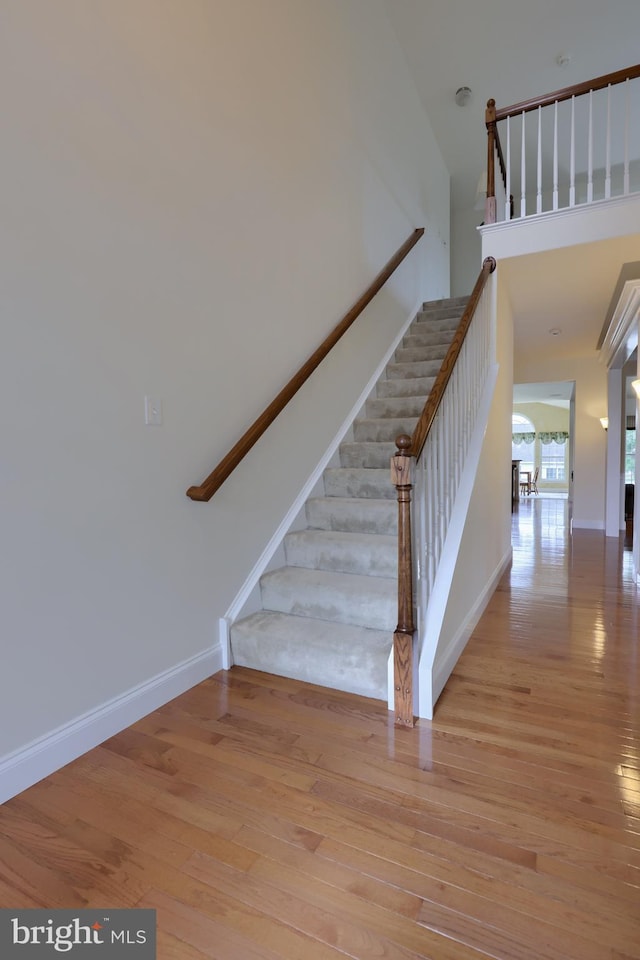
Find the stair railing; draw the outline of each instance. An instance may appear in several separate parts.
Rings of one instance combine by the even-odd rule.
[[[497,110],[494,99],[488,100],[485,117],[488,141],[485,224],[519,217],[567,208],[617,196],[625,196],[640,190],[640,143],[638,139],[640,104],[639,90],[640,64]],[[496,177],[496,159],[503,177]],[[513,194],[520,200],[513,205]],[[535,113],[533,122],[526,116]]]
[[[202,483],[190,487],[186,493],[194,501],[209,501],[215,493],[295,395],[323,360],[369,304],[406,257],[424,233],[424,228],[416,228],[385,265],[366,290],[328,336],[283,388]]]
[[[424,610],[433,586],[479,405],[492,357],[491,322],[488,293],[485,288],[489,276],[495,270],[496,261],[490,256],[484,262],[475,286],[412,436],[401,435],[396,439],[397,453],[391,458],[391,482],[396,486],[398,503],[398,621],[394,635],[394,711],[397,725],[414,725],[413,693],[415,620],[414,609],[414,577],[416,582],[420,610]],[[411,495],[415,480],[418,519],[415,525],[417,565],[414,572],[412,540]]]

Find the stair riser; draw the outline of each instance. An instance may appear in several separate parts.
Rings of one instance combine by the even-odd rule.
[[[368,419],[395,418],[418,418],[424,407],[427,398],[426,394],[424,397],[419,396],[403,398],[386,398],[367,401],[365,411]]]
[[[360,420],[355,421],[353,427],[355,441],[393,442],[401,434],[412,434],[419,418],[388,418],[386,419]]]
[[[354,467],[359,468],[368,467],[389,469],[391,457],[395,455],[396,451],[395,443],[361,443],[351,442],[340,445],[340,462],[343,467]]]
[[[338,624],[317,622],[265,612],[261,612],[233,625],[230,632],[232,657],[235,664],[271,673],[383,700],[387,699],[387,664],[393,637],[386,632]]]
[[[425,331],[432,332],[447,332],[453,334],[459,325],[462,316],[449,316],[435,317],[431,315],[422,314],[418,314],[415,319],[410,329],[415,334]]]
[[[416,328],[412,327],[411,332],[403,338],[402,348],[441,347],[447,350],[453,338],[453,334],[446,331],[431,333],[426,333],[414,332]]]
[[[384,538],[367,535],[359,537],[350,537],[347,542],[323,536],[324,531],[309,531],[290,535],[285,539],[285,552],[288,565],[306,568],[385,578],[397,577],[397,541],[395,537]]]
[[[325,471],[323,477],[325,493],[326,497],[351,497],[367,499],[396,499],[396,491],[390,481],[389,469],[330,468]]]
[[[435,376],[404,379],[388,379],[379,381],[376,388],[376,395],[378,399],[405,397],[427,397],[433,387],[435,380]]]
[[[397,349],[394,356],[394,362],[399,363],[406,363],[436,361],[441,364],[449,348],[447,344],[434,346],[403,347]]]
[[[393,535],[397,534],[397,506],[393,500],[363,500],[344,501],[339,498],[313,498],[306,503],[306,513],[308,525],[312,529],[341,531],[362,534],[374,534]]]
[[[397,614],[397,587],[393,580],[374,578],[369,588],[353,588],[347,577],[343,578],[344,588],[326,591],[320,586],[313,588],[298,587],[292,591],[287,582],[268,575],[261,580],[262,608],[305,618],[311,618],[382,630],[393,631]]]
[[[422,362],[400,363],[392,363],[387,366],[386,371],[386,375],[388,379],[403,379],[412,378],[435,377],[439,371],[441,365],[441,361],[424,361]]]

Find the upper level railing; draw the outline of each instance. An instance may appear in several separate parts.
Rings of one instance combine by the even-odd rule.
[[[396,723],[413,726],[413,653],[415,628],[414,615],[414,558],[418,563],[419,603],[425,608],[442,553],[450,519],[490,362],[491,345],[490,318],[485,288],[489,276],[495,270],[496,261],[490,256],[484,262],[481,271],[412,436],[402,435],[395,440],[398,451],[391,461],[391,477],[398,496],[398,622],[394,636],[394,706]],[[418,523],[412,524],[410,501],[415,478]],[[418,476],[414,477],[413,465],[416,460],[419,466]],[[415,546],[412,546],[412,528],[415,528]]]
[[[485,117],[488,137],[486,223],[493,223],[563,209],[640,191],[640,82],[640,64],[595,79],[504,108],[497,108],[494,100],[488,101]]]
[[[387,281],[402,262],[424,233],[424,228],[417,228],[413,232],[386,264],[364,293],[321,344],[267,407],[202,483],[187,490],[187,496],[196,501],[209,501],[214,494],[242,460],[332,349]]]

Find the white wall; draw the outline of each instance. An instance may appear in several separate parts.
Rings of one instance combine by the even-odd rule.
[[[451,296],[463,296],[468,295],[472,292],[482,266],[482,239],[477,228],[483,222],[484,212],[472,208],[461,210],[452,209],[451,222]]]
[[[3,122],[0,391],[2,501],[0,603],[4,652],[0,683],[0,758],[215,646],[216,624],[414,301],[448,295],[449,185],[445,167],[379,0],[98,0],[87,5],[71,0],[5,0],[0,15],[0,92]],[[326,371],[313,380],[283,424],[271,431],[209,505],[189,502],[184,490],[202,479],[344,313],[416,225],[428,233],[363,327],[346,338]],[[143,426],[143,395],[162,397],[164,426]]]

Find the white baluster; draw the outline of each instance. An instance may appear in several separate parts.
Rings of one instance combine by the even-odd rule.
[[[542,115],[542,109],[540,105],[538,108],[538,125],[537,136],[538,140],[537,147],[537,187],[536,210],[537,214],[542,212],[542,127],[542,123],[541,119]]]
[[[510,220],[512,215],[511,200],[511,145],[510,141],[511,137],[510,126],[510,117],[507,117],[507,135],[506,158],[506,200],[505,219]]]
[[[611,84],[609,84],[607,90],[607,122],[606,145],[605,190],[605,198],[608,199],[611,197]]]
[[[569,206],[572,207],[575,205],[575,96],[571,97],[571,115],[570,138],[570,177]]]
[[[624,154],[624,180],[623,189],[624,195],[628,195],[630,190],[629,159],[629,140],[630,118],[630,80],[628,77],[625,82],[625,131]]]
[[[522,126],[521,149],[521,217],[526,217],[526,171],[525,148],[525,114],[523,110],[522,115]]]
[[[593,90],[589,91],[589,110],[588,133],[588,171],[587,194],[587,203],[593,203]]]
[[[553,209],[555,212],[558,208],[558,101],[555,101],[554,108],[554,134],[553,157]]]

